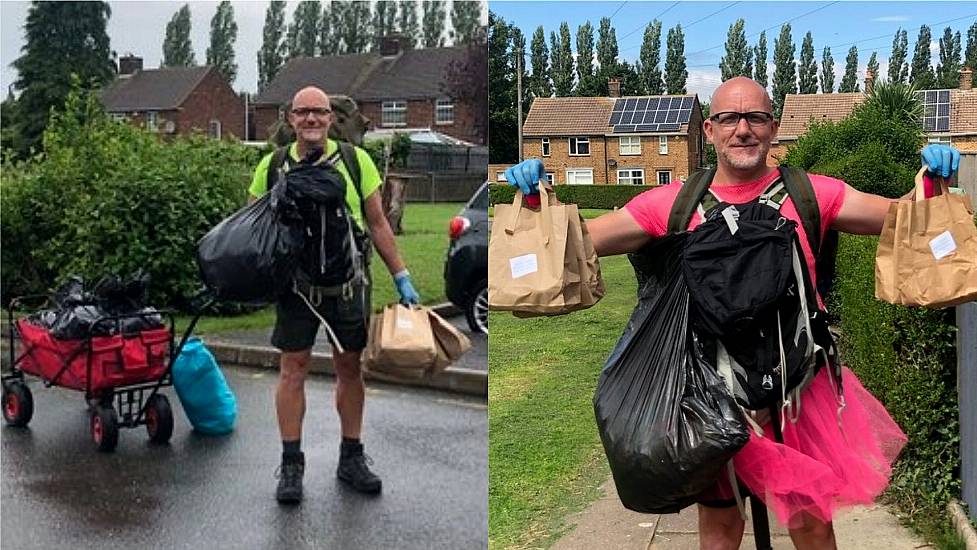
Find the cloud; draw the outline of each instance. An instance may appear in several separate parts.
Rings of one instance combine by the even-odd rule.
[[[875,22],[900,22],[909,21],[910,19],[908,16],[894,15],[892,16],[883,16],[870,19],[870,21]]]

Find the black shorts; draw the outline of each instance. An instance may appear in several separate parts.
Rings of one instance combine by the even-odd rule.
[[[329,324],[340,343],[349,352],[362,351],[366,346],[368,334],[368,321],[371,310],[370,304],[371,286],[368,279],[365,284],[353,286],[349,292],[343,292],[339,289],[328,289],[318,290],[303,283],[297,284],[297,289],[308,298],[317,311]],[[280,298],[276,306],[276,321],[271,340],[273,346],[284,352],[294,352],[308,350],[313,347],[321,322],[313,313],[305,302],[294,291],[290,291]]]

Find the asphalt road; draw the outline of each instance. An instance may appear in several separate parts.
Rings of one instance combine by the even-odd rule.
[[[307,384],[308,407],[303,444],[306,455],[305,500],[298,507],[282,507],[274,500],[275,472],[281,453],[273,409],[274,371],[232,368],[224,370],[239,402],[238,430],[226,437],[206,437],[192,431],[171,389],[166,390],[174,407],[176,426],[170,445],[151,446],[143,428],[123,430],[115,453],[97,453],[89,437],[85,405],[81,393],[45,388],[35,379],[30,380],[36,411],[28,428],[0,428],[3,460],[0,545],[3,549],[28,550],[143,548],[187,549],[478,549],[487,547],[487,418],[485,400],[437,392],[374,384],[368,390],[364,443],[385,486],[381,497],[366,497],[346,489],[335,479],[339,434],[332,399],[333,381],[327,377],[312,377]]]

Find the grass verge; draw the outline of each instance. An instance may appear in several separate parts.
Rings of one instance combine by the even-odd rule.
[[[607,295],[594,308],[564,316],[547,318],[517,319],[505,312],[491,312],[489,371],[489,546],[494,549],[537,548],[551,546],[567,529],[565,517],[599,498],[599,488],[609,474],[593,416],[592,398],[601,367],[624,327],[635,303],[636,283],[629,263],[625,257],[602,258],[601,265]]]

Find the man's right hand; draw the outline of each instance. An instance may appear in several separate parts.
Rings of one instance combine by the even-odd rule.
[[[530,195],[539,194],[538,185],[541,180],[545,178],[545,169],[542,161],[535,159],[528,159],[507,169],[505,173],[506,180],[510,185],[517,186],[524,195]]]

